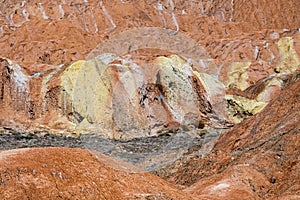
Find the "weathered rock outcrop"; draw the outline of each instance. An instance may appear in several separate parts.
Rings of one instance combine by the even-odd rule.
[[[135,137],[158,134],[167,130],[188,129],[206,127],[226,127],[227,122],[237,123],[248,117],[261,111],[268,102],[278,94],[282,83],[281,77],[288,73],[293,73],[299,66],[299,18],[297,12],[298,0],[275,2],[271,5],[265,1],[167,1],[92,1],[69,1],[53,2],[41,1],[3,2],[0,7],[1,89],[1,103],[0,124],[18,129],[35,131],[47,129],[54,132],[83,133],[100,133],[112,138]]]
[[[0,151],[0,198],[4,200],[21,199],[110,199],[112,200],[119,199],[192,199],[188,194],[181,191],[162,179],[140,169],[120,161],[110,158],[99,153],[80,149],[56,148],[39,148],[35,149],[24,149],[4,151]]]
[[[270,104],[260,113],[247,119],[219,138],[214,147],[211,153],[203,158],[193,157],[169,167],[166,171],[162,170],[159,173],[168,180],[174,183],[190,186],[185,190],[195,195],[200,199],[239,199],[290,199],[299,198],[300,184],[299,158],[300,106],[299,100],[300,90],[299,71],[292,76],[288,76],[283,83],[286,87],[276,99],[272,100]]]
[[[70,104],[71,109],[63,111],[69,116],[73,114],[78,116],[77,122],[79,129],[86,127],[88,131],[92,130],[88,127],[96,126],[95,130],[113,130],[118,135],[112,136],[118,138],[125,134],[131,133],[134,137],[157,135],[165,129],[171,129],[175,131],[182,126],[186,129],[191,129],[204,128],[205,125],[211,125],[210,120],[214,117],[221,128],[225,120],[225,108],[224,89],[214,90],[205,90],[202,82],[206,81],[201,76],[201,74],[193,70],[189,64],[176,55],[172,55],[169,57],[159,57],[151,62],[141,67],[137,64],[129,57],[125,58],[115,57],[111,56],[112,61],[104,65],[103,61],[96,59],[84,62],[80,61],[73,64],[64,71],[61,80],[61,86],[65,97],[61,103],[65,105]],[[208,99],[208,94],[215,97],[216,103],[212,105]],[[223,103],[223,106],[218,105],[218,109],[216,109],[217,105]],[[218,87],[223,87],[220,82]]]
[[[26,75],[17,64],[13,64],[10,60],[2,59],[3,67],[2,66],[3,76],[2,84],[4,100],[0,103],[3,110],[15,111],[15,115],[10,116],[11,120],[22,118],[36,123],[38,129],[43,120],[49,129],[64,129],[69,132],[102,134],[110,138],[125,138],[158,135],[167,130],[177,131],[180,127],[186,130],[202,129],[207,126],[225,127],[226,117],[226,111],[225,92],[223,84],[211,75],[195,72],[188,63],[178,56],[174,55],[167,57],[160,56],[140,67],[130,56],[118,57],[110,54],[101,56],[85,61],[78,61],[66,67],[61,66],[56,71],[34,77]],[[32,86],[41,89],[38,93],[32,91]],[[209,79],[213,81],[214,85],[207,84]],[[36,107],[27,107],[29,104]]]

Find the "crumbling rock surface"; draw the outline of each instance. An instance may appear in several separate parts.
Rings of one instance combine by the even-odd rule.
[[[271,99],[280,92],[281,84],[280,77],[288,73],[292,73],[299,68],[299,28],[300,20],[297,13],[300,1],[277,1],[270,4],[266,1],[231,1],[227,0],[213,1],[124,1],[120,0],[106,1],[70,1],[52,2],[35,0],[18,2],[8,1],[3,2],[0,7],[0,32],[1,64],[0,91],[1,103],[0,124],[20,130],[48,130],[53,132],[76,133],[93,133],[105,135],[111,138],[128,138],[157,135],[166,130],[191,129],[194,125],[194,134],[199,132],[198,127],[226,127],[232,123],[238,123],[262,110]],[[231,92],[240,90],[247,94],[252,92],[251,88],[257,88],[258,84],[263,85],[256,97]],[[182,59],[176,67],[171,67],[175,55]],[[173,58],[172,62],[162,62],[158,68],[156,62]],[[171,80],[167,80],[167,73],[173,73]],[[181,82],[180,77],[186,81]]]
[[[2,125],[10,126],[13,121],[18,122],[31,130],[56,129],[72,133],[90,133],[103,135],[109,138],[129,138],[161,135],[168,131],[175,132],[181,129],[188,131],[212,127],[221,128],[226,128],[229,124],[226,119],[226,107],[224,85],[211,75],[194,71],[190,65],[177,55],[161,56],[154,58],[141,66],[137,65],[140,59],[137,55],[131,59],[131,55],[121,57],[111,54],[104,54],[93,59],[84,61],[78,61],[68,66],[61,66],[54,71],[49,71],[44,75],[30,76],[26,75],[19,66],[6,59],[2,59],[3,78],[1,82],[4,97],[0,105],[3,111],[14,113],[2,120]],[[207,85],[208,80],[212,81],[215,85]],[[32,92],[38,88],[40,92]],[[193,133],[197,136],[197,132]]]
[[[264,57],[269,57],[268,47],[263,47],[263,40],[283,35],[287,32],[292,32],[299,28],[300,21],[298,14],[299,1],[295,0],[285,1],[276,1],[271,3],[266,0],[236,1],[225,0],[215,1],[180,1],[176,0],[168,1],[125,1],[121,0],[103,1],[92,0],[88,1],[75,1],[69,0],[58,2],[39,0],[18,2],[12,1],[6,1],[1,4],[0,11],[1,22],[0,33],[2,35],[1,44],[2,55],[16,61],[31,71],[36,70],[31,65],[44,64],[57,65],[82,59],[104,39],[122,31],[137,27],[160,27],[172,29],[174,34],[178,31],[187,33],[209,49],[213,58],[224,54],[221,58],[226,58],[230,50],[235,50],[231,53],[233,58],[248,60],[252,57],[256,42]],[[242,35],[252,32],[258,32],[250,37],[255,40],[246,47],[252,47],[246,52],[241,51],[249,40]],[[269,29],[282,31],[269,35],[274,31],[263,32]],[[243,52],[242,59],[237,55]],[[237,42],[235,37],[240,37]]]
[[[286,88],[280,93],[278,97],[270,102],[263,111],[254,116],[250,117],[239,124],[218,139],[212,151],[206,156],[202,158],[197,156],[177,162],[164,170],[160,170],[158,174],[175,184],[183,185],[187,187],[185,190],[195,195],[199,199],[288,199],[299,198],[300,185],[299,156],[300,127],[299,123],[300,115],[300,89],[299,72],[286,78]]]
[[[39,73],[28,75],[19,65],[8,59],[2,59],[1,101],[0,105],[3,111],[1,122],[2,126],[11,126],[19,124],[21,130],[55,130],[72,133],[91,133],[103,135],[110,138],[129,138],[158,135],[167,130],[176,131],[180,129],[187,131],[193,130],[193,134],[198,134],[200,129],[212,127],[217,128],[226,128],[233,123],[238,123],[246,118],[259,112],[280,92],[284,77],[296,71],[299,67],[300,61],[294,47],[292,38],[288,37],[281,39],[278,43],[278,48],[281,52],[281,60],[277,67],[277,71],[257,81],[253,85],[248,85],[248,74],[247,70],[251,63],[233,63],[228,73],[228,83],[209,71],[202,72],[189,59],[185,60],[180,56],[164,52],[164,56],[150,56],[146,49],[138,54],[128,54],[121,56],[110,53],[104,53],[92,59],[78,61],[66,66],[62,64],[55,68]],[[12,113],[8,117],[5,113]]]
[[[39,148],[35,149],[23,149],[4,151],[0,151],[0,196],[2,200],[25,199],[109,199],[113,200],[118,199],[178,199],[193,199],[187,194],[177,189],[169,183],[151,174],[133,166],[117,160],[107,157],[100,153],[81,149],[55,148]]]

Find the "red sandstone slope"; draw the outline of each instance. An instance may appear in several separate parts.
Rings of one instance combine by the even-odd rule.
[[[176,171],[173,175],[166,175],[168,180],[174,183],[191,186],[185,190],[203,199],[296,199],[300,197],[300,144],[300,86],[299,75],[295,75],[290,80],[298,80],[289,86],[273,101],[260,113],[252,117],[237,125],[230,131],[219,138],[212,152],[203,159],[195,157],[180,165],[173,167]]]
[[[122,199],[191,199],[188,195],[183,192],[176,189],[172,185],[161,179],[151,174],[123,162],[108,157],[98,153],[80,149],[56,148],[39,148],[37,149],[24,149],[5,151],[0,152],[0,199],[4,200],[23,199],[100,199],[109,199],[113,200]]]

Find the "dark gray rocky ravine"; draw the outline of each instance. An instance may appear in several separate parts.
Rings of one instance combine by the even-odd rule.
[[[153,172],[170,164],[179,159],[194,155],[202,156],[210,151],[216,139],[223,130],[213,129],[199,136],[193,135],[187,132],[182,131],[175,133],[162,135],[155,137],[146,137],[127,140],[113,140],[105,138],[101,136],[91,135],[81,135],[77,137],[55,135],[50,133],[32,133],[15,131],[9,128],[5,128],[0,131],[0,150],[6,150],[19,148],[40,147],[59,147],[82,148],[98,151],[107,155],[133,164],[134,165]]]

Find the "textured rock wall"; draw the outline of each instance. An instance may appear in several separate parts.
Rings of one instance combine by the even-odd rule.
[[[2,55],[16,61],[20,64],[25,63],[29,69],[30,64],[46,64],[57,65],[83,59],[95,46],[106,38],[126,30],[136,27],[164,27],[176,30],[176,23],[180,32],[186,33],[200,43],[208,48],[208,52],[212,54],[212,58],[222,57],[222,61],[229,56],[236,59],[253,60],[254,51],[258,48],[265,54],[263,59],[267,59],[273,49],[273,43],[270,39],[293,32],[298,29],[300,23],[297,14],[298,1],[278,1],[271,4],[266,1],[180,1],[161,1],[115,1],[73,1],[52,2],[42,1],[33,1],[20,3],[8,1],[1,5],[1,32],[2,38],[1,43]],[[248,49],[245,53],[244,48]]]
[[[225,125],[225,107],[224,90],[223,85],[219,83],[219,90],[215,90],[202,86],[209,78],[214,80],[212,76],[205,77],[204,75],[193,70],[191,66],[179,57],[175,55],[171,55],[167,57],[160,56],[142,66],[138,65],[136,60],[130,56],[117,57],[113,55],[107,55],[111,59],[109,63],[105,63],[107,57],[98,57],[92,60],[76,62],[65,69],[60,77],[61,81],[61,92],[59,96],[60,101],[58,107],[63,109],[56,109],[59,114],[66,116],[73,122],[76,127],[76,131],[85,132],[89,132],[94,129],[95,133],[110,133],[106,136],[119,138],[122,137],[129,137],[150,136],[160,134],[165,130],[169,129],[175,131],[181,127],[187,131],[194,129],[203,128],[207,125],[218,125],[221,127]],[[208,101],[209,95],[214,98],[214,101]],[[211,118],[215,118],[216,122],[211,122]],[[115,131],[112,136],[111,130]],[[214,89],[218,87],[214,85]]]
[[[0,7],[1,82],[1,125],[22,129],[39,130],[48,129],[78,133],[91,132],[103,134],[109,130],[114,130],[106,136],[112,137],[136,137],[159,134],[167,130],[185,129],[211,127],[225,127],[230,123],[237,123],[263,109],[267,103],[279,93],[285,75],[299,69],[299,34],[300,20],[297,14],[298,0],[270,2],[266,1],[122,1],[109,1],[69,1],[53,2],[41,1],[3,2]]]

